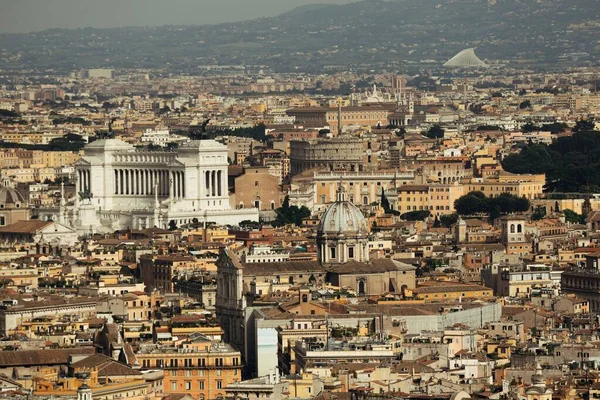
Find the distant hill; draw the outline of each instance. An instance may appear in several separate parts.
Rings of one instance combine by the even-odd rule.
[[[310,12],[316,11],[333,6],[337,6],[333,4],[308,4],[306,5],[300,6],[288,11],[281,14],[277,17],[295,17],[305,13]]]
[[[244,65],[264,65],[279,71],[327,71],[336,68],[374,69],[389,66],[421,68],[428,60],[439,66],[464,48],[474,47],[482,60],[493,62],[497,60],[551,66],[597,63],[600,36],[600,0],[405,0],[393,1],[368,0],[342,5],[323,4],[301,7],[277,17],[208,26],[170,26],[147,28],[52,30],[30,34],[0,34],[0,69],[40,69],[69,70],[83,67],[160,68],[173,72],[197,73],[199,65],[209,64]]]

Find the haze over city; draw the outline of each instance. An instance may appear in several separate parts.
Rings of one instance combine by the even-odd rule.
[[[8,33],[36,31],[54,28],[77,28],[88,27],[105,28],[137,26],[184,25],[211,24],[231,22],[262,17],[272,17],[302,5],[318,3],[335,4],[349,3],[348,0],[183,0],[11,0],[1,0],[0,5],[0,33]]]
[[[0,400],[600,400],[600,0],[9,0],[0,0]]]

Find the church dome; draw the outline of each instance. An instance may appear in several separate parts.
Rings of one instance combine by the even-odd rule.
[[[317,231],[319,234],[328,233],[335,233],[368,234],[366,221],[362,213],[356,206],[345,199],[345,194],[341,186],[338,190],[337,201],[328,206],[321,219]]]
[[[25,198],[19,191],[12,187],[0,187],[0,204],[4,205],[25,204],[26,202]]]
[[[27,201],[24,195],[12,186],[12,182],[7,178],[9,177],[4,176],[2,184],[0,187],[0,206],[3,208],[11,208],[11,206],[15,206],[19,207],[27,205]]]

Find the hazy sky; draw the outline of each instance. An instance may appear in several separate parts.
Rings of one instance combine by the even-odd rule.
[[[170,24],[203,24],[236,21],[266,16],[274,16],[297,6],[314,3],[347,3],[351,0],[0,0],[0,33],[37,31],[52,28],[102,27],[137,26],[154,26]]]

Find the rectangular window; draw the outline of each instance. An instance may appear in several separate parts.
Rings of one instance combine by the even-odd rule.
[[[177,383],[178,382],[175,381],[171,382],[171,389],[172,391],[176,391],[177,389]]]
[[[217,385],[217,389],[221,389],[223,388],[222,381],[220,380],[218,380],[216,381]]]
[[[186,381],[185,384],[185,389],[187,390],[191,390],[191,381]]]
[[[349,247],[348,252],[349,252],[348,257],[349,255],[349,258],[353,259],[354,257],[354,247]]]
[[[330,258],[335,259],[336,257],[336,248],[334,247],[330,247]]]
[[[201,380],[199,382],[199,388],[200,390],[204,390],[204,382],[205,381]]]

